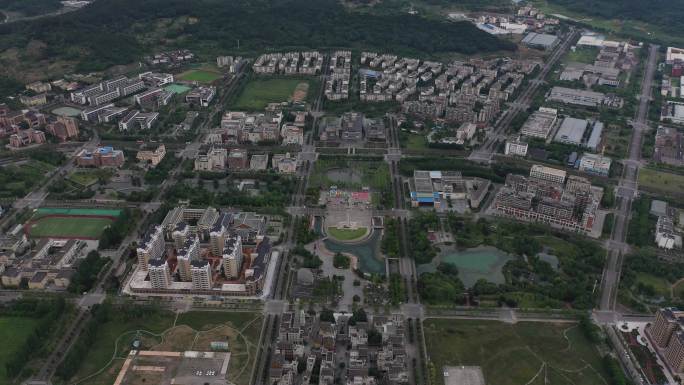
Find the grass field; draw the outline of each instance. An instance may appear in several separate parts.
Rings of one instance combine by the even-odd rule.
[[[673,293],[674,297],[680,299],[684,299],[684,281],[681,281],[673,287]]]
[[[427,141],[424,135],[410,134],[406,134],[406,140],[401,145],[410,150],[423,150],[427,149]]]
[[[105,218],[81,216],[83,217],[45,217],[36,219],[36,222],[31,225],[30,232],[30,236],[34,238],[38,237],[81,237],[97,239],[108,225],[112,224],[112,220]]]
[[[651,286],[655,289],[656,295],[667,297],[670,295],[670,283],[666,279],[649,274],[645,273],[637,273],[636,279],[638,283],[640,283]]]
[[[96,169],[94,170],[87,170],[77,171],[69,175],[68,179],[84,187],[90,186],[96,183],[101,179],[108,180],[113,174],[111,170],[103,169]]]
[[[564,63],[579,63],[590,64],[594,62],[598,53],[598,49],[593,47],[579,48],[579,47],[574,51],[569,51],[566,55],[563,60]]]
[[[18,347],[26,341],[33,331],[38,321],[37,319],[25,317],[3,317],[0,317],[0,341],[2,341],[2,348],[0,348],[0,384],[6,384],[10,383],[10,379],[6,378],[6,370],[5,366],[8,360],[16,351]]]
[[[194,70],[189,70],[177,75],[178,79],[185,81],[204,83],[210,83],[222,77],[220,73],[203,69],[192,69]]]
[[[270,103],[276,103],[290,101],[295,90],[300,83],[308,83],[308,81],[299,79],[284,79],[276,78],[274,79],[258,79],[249,81],[231,108],[241,110],[257,111],[263,109]]]
[[[482,367],[486,383],[502,385],[543,384],[545,373],[549,384],[561,385],[565,384],[586,385],[606,384],[609,378],[604,371],[598,351],[583,335],[576,324],[561,324],[530,322],[521,322],[513,325],[494,321],[446,320],[427,319],[424,323],[424,330],[429,359],[436,369],[436,385],[443,385],[442,366],[473,365]],[[541,376],[534,378],[541,369],[547,369],[541,371]]]
[[[645,188],[668,194],[682,195],[684,192],[684,175],[675,174],[659,171],[649,168],[641,168],[639,171],[638,183]]]
[[[180,314],[174,323],[175,314],[164,311],[135,321],[125,321],[119,317],[103,324],[98,330],[97,337],[79,371],[71,383],[95,373],[104,368],[103,372],[87,381],[88,385],[111,385],[123,363],[124,358],[130,349],[130,345],[136,335],[136,330],[144,330],[157,335],[142,334],[143,348],[153,350],[171,350],[175,351],[194,350],[207,351],[210,341],[228,340],[231,352],[228,374],[229,381],[237,385],[248,385],[263,319],[260,314],[244,312],[192,312]],[[115,359],[108,365],[113,355],[117,339],[118,345]]]
[[[346,241],[358,239],[359,238],[366,234],[367,230],[365,227],[362,227],[354,229],[349,229],[334,227],[327,227],[328,236],[329,235],[338,240]]]

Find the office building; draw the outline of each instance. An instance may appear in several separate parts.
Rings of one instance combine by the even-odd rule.
[[[579,166],[579,170],[590,174],[607,177],[609,176],[610,169],[612,161],[609,157],[604,156],[596,154],[585,153],[580,160]]]

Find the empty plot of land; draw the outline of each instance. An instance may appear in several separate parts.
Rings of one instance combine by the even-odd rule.
[[[302,82],[297,85],[292,96],[292,101],[295,102],[301,102],[305,100],[308,93],[309,88],[309,84],[305,82]]]
[[[482,368],[485,383],[503,385],[542,384],[546,378],[550,384],[567,384],[586,385],[607,384],[608,375],[604,371],[598,350],[584,336],[576,324],[565,324],[530,322],[523,322],[512,325],[494,321],[439,319],[428,319],[423,323],[429,359],[438,371],[447,366],[478,366]],[[444,383],[445,377],[437,375],[437,385]]]
[[[649,168],[641,168],[639,171],[639,175],[638,180],[640,187],[644,187],[646,189],[668,194],[673,194],[679,196],[684,195],[684,175],[675,174],[666,172],[659,171]]]

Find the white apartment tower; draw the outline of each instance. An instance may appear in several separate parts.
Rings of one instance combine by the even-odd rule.
[[[238,235],[234,235],[227,239],[226,239],[222,257],[222,263],[224,270],[224,274],[227,279],[235,279],[239,277],[240,268],[243,262],[242,243],[241,237]]]
[[[197,236],[187,239],[183,247],[177,250],[177,257],[178,265],[177,269],[179,273],[181,280],[185,282],[189,282],[192,280],[191,269],[191,262],[199,259],[200,244],[199,239]]]
[[[191,271],[192,283],[193,289],[198,290],[210,290],[212,287],[212,274],[211,265],[209,261],[203,260],[195,260],[191,262]]]
[[[158,258],[154,259],[148,261],[149,267],[149,275],[152,289],[165,289],[169,287],[172,281],[170,270],[169,266],[167,261]]]
[[[146,271],[148,270],[148,262],[153,259],[157,259],[163,256],[165,249],[165,245],[163,233],[161,226],[155,226],[153,230],[146,235],[139,246],[136,250],[139,268]]]

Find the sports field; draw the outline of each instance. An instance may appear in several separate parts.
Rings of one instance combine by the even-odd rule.
[[[0,341],[2,341],[2,347],[0,350],[0,384],[6,384],[10,383],[10,379],[6,378],[6,364],[8,360],[17,350],[20,345],[24,344],[33,331],[39,321],[33,318],[23,317],[0,317],[0,318]]]
[[[302,90],[309,89],[299,84],[309,84],[309,81],[298,79],[259,79],[248,82],[233,106],[233,108],[240,110],[256,111],[264,109],[270,103],[276,103],[291,101],[297,89],[297,99],[302,100],[306,99],[305,95],[302,95]]]
[[[120,214],[120,210],[99,209],[76,209],[54,208],[39,208],[32,218],[26,225],[26,229],[30,236],[35,238],[46,237],[92,239],[98,239],[106,227],[110,225],[114,220]]]
[[[446,365],[453,366],[468,365],[481,366],[487,384],[508,385],[537,384],[574,385],[592,385],[608,383],[609,379],[603,368],[600,356],[596,348],[584,337],[577,324],[567,323],[520,322],[516,324],[507,324],[496,321],[437,319],[427,319],[424,323],[425,342],[428,350],[428,356],[436,371],[435,385],[443,385],[442,367]]]
[[[222,77],[220,73],[212,71],[201,69],[197,69],[195,70],[189,70],[177,75],[177,78],[184,81],[195,81],[201,83],[210,83]]]

